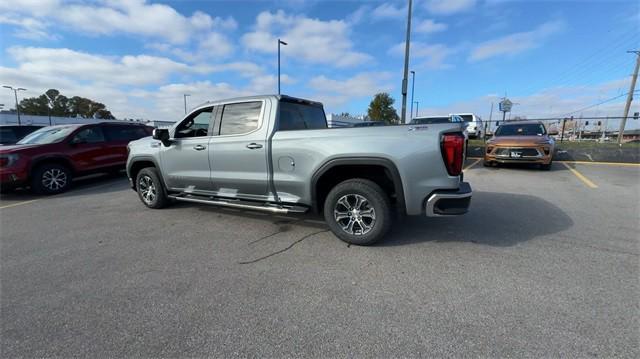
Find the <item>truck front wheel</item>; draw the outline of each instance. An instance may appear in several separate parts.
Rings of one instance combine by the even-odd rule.
[[[370,245],[383,238],[390,228],[392,219],[391,212],[391,206],[389,198],[380,186],[370,180],[362,179],[350,179],[336,185],[329,193],[324,204],[324,217],[332,232],[339,238],[347,243],[359,245]]]
[[[162,181],[161,181],[156,169],[152,167],[148,167],[141,170],[136,177],[136,189],[140,199],[147,207],[157,209],[165,207],[168,204],[169,200],[166,194]]]

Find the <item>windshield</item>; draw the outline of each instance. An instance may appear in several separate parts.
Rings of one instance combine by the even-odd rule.
[[[448,123],[450,122],[449,117],[430,117],[426,118],[414,118],[412,121],[413,124],[435,124]]]
[[[500,126],[496,131],[495,136],[541,136],[546,134],[545,127],[541,124],[511,124]]]
[[[465,122],[472,122],[473,120],[473,115],[459,115],[464,121]]]
[[[58,142],[62,140],[68,136],[75,128],[74,126],[63,126],[59,127],[47,127],[36,131],[28,135],[18,142],[18,144],[48,144]]]

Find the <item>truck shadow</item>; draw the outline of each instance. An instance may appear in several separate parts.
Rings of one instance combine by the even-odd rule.
[[[560,232],[573,226],[574,222],[564,211],[555,205],[545,200],[535,196],[506,193],[484,192],[474,192],[469,212],[463,216],[444,218],[408,217],[395,225],[393,230],[378,246],[395,246],[432,241],[441,242],[460,241],[500,247],[512,246],[535,238]]]
[[[549,171],[540,169],[538,165],[534,164],[518,163],[506,163],[495,165],[488,167],[483,167],[489,171],[512,170],[518,170],[534,172],[538,172],[542,175],[547,172],[566,171],[566,167],[562,163],[554,162]],[[480,163],[473,167],[479,168],[484,166]]]

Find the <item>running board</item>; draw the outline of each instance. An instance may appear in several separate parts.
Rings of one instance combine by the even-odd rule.
[[[180,201],[199,203],[241,209],[264,211],[269,212],[282,214],[293,213],[304,213],[308,211],[308,208],[300,206],[282,205],[280,206],[267,203],[255,203],[247,201],[235,200],[228,200],[212,197],[201,196],[188,194],[180,194],[176,195],[170,195],[167,197]]]

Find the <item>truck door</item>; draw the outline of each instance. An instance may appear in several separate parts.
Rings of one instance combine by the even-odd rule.
[[[210,144],[209,159],[212,170],[211,177],[213,188],[217,195],[225,197],[235,197],[259,200],[266,200],[268,195],[267,148],[267,121],[264,119],[268,113],[268,104],[264,99],[226,104],[220,107],[217,122],[219,125],[219,135],[212,137]]]
[[[212,114],[215,108],[210,106],[195,111],[178,124],[171,135],[171,145],[167,147],[161,145],[161,151],[160,155],[162,164],[163,172],[167,186],[172,190],[199,191],[211,191],[209,152],[209,143],[212,133]]]

